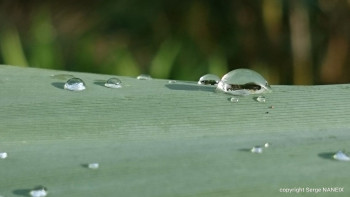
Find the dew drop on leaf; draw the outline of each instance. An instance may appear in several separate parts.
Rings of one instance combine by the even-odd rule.
[[[86,89],[85,83],[79,78],[72,78],[68,80],[64,85],[64,89],[66,89],[72,91],[81,91]]]
[[[205,74],[207,75],[203,75],[202,78],[201,76],[198,82],[198,84],[205,85],[217,85],[219,83],[220,79],[217,75],[211,74]]]
[[[122,83],[120,79],[113,77],[115,78],[112,78],[108,79],[104,85],[106,86],[104,87],[113,88],[120,88],[122,87]]]
[[[99,167],[99,163],[89,163],[88,166],[89,169],[98,169]]]
[[[333,157],[335,160],[344,161],[350,161],[350,157],[348,155],[341,151],[339,151],[333,155]]]
[[[231,97],[230,99],[229,97],[229,101],[233,103],[238,103],[239,102],[239,98],[235,97]]]
[[[48,192],[47,193],[47,188],[43,187],[38,187],[34,189],[29,192],[30,196],[33,197],[43,197],[47,196]]]
[[[262,153],[263,152],[263,148],[260,146],[254,146],[251,150],[252,153]]]
[[[150,75],[142,74],[136,77],[138,78],[136,79],[141,80],[151,80],[152,78]]]
[[[222,91],[229,94],[238,95],[243,95],[258,94],[267,92],[271,92],[271,88],[266,80],[258,73],[252,70],[248,69],[237,69],[232,71],[231,71],[223,76],[219,83],[218,82],[217,90]]]
[[[259,96],[254,99],[258,102],[266,102],[266,98],[263,96]]]
[[[6,159],[8,156],[9,155],[5,152],[0,152],[0,159]]]

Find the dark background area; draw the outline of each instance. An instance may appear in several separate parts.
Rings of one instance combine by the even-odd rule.
[[[0,0],[0,64],[36,67],[53,69],[133,76],[143,73],[148,74],[155,78],[165,78],[183,80],[197,80],[202,75],[209,73],[221,76],[227,72],[236,68],[250,68],[262,74],[272,84],[329,84],[350,82],[349,53],[350,25],[350,1],[344,0],[230,0],[188,0],[167,1],[157,0],[143,1],[139,0],[69,1]]]

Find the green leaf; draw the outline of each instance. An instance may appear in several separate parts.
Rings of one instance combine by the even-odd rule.
[[[280,193],[281,188],[304,188],[303,196],[315,196],[315,192],[306,192],[306,188],[343,187],[345,192],[332,193],[320,192],[324,196],[348,196],[350,189],[349,173],[350,163],[332,160],[332,154],[339,150],[349,150],[350,130],[350,105],[349,101],[350,85],[300,86],[288,86],[278,85],[272,86],[273,92],[265,95],[266,103],[255,102],[254,96],[241,97],[238,103],[229,102],[230,95],[215,92],[215,88],[208,86],[200,86],[193,82],[180,82],[169,84],[167,80],[138,80],[128,77],[119,76],[125,87],[118,89],[105,88],[102,82],[112,76],[83,73],[5,66],[0,66],[0,152],[8,152],[8,158],[0,160],[0,195],[8,197],[13,196],[28,196],[28,192],[39,184],[48,188],[49,196],[72,196],[76,197],[103,196],[141,196],[145,197],[166,196],[192,197],[197,196],[295,196],[297,193],[285,194]],[[87,86],[86,90],[79,92],[63,90],[64,79],[51,76],[58,74],[71,74],[84,80]],[[268,141],[271,145],[264,149],[262,154],[254,154],[249,151],[254,145],[262,145]],[[86,168],[87,163],[99,163],[100,168],[94,170]]]

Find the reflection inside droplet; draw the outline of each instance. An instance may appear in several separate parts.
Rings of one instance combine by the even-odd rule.
[[[258,94],[271,91],[271,88],[266,80],[258,73],[252,70],[248,69],[236,69],[224,75],[218,84],[217,89],[218,90],[227,93],[235,95],[241,95]]]

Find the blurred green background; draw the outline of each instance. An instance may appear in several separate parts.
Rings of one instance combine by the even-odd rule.
[[[202,74],[211,73],[221,76],[234,68],[248,68],[256,70],[266,77],[271,84],[326,84],[350,82],[349,51],[350,27],[350,0],[188,0],[146,0],[131,0],[77,1],[0,0],[0,64],[4,64],[76,71],[133,76],[143,73],[148,74],[155,78],[165,78],[183,80],[197,80]]]

